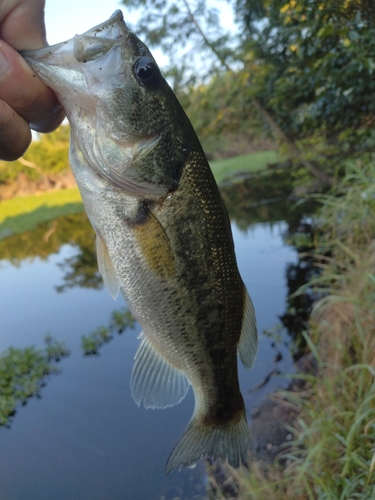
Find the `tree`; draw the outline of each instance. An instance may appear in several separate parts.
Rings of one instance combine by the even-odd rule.
[[[368,0],[330,0],[323,2],[312,0],[299,0],[262,2],[264,7],[261,11],[248,0],[236,0],[236,12],[243,17],[241,27],[245,50],[252,50],[254,58],[268,65],[267,79],[258,90],[259,98],[267,102],[267,107],[279,118],[282,128],[296,138],[303,137],[312,130],[325,128],[328,134],[339,132],[347,128],[371,124],[375,109],[374,93],[375,83],[373,75],[375,68],[375,6]]]
[[[37,140],[33,140],[29,148],[23,157],[13,162],[0,161],[0,184],[14,181],[20,173],[24,174],[30,179],[35,180],[44,177],[52,176],[61,172],[69,170],[68,154],[70,129],[69,125],[61,125],[57,130],[49,134],[41,134]]]
[[[137,7],[141,4],[143,10],[138,28],[150,46],[160,45],[166,53],[171,54],[174,64],[178,63],[176,55],[182,45],[190,52],[190,58],[201,49],[200,60],[205,62],[202,77],[236,70],[235,81],[246,81],[242,88],[244,97],[269,125],[272,131],[287,147],[290,153],[312,173],[325,182],[330,180],[328,174],[344,149],[347,154],[358,148],[358,129],[367,141],[372,121],[374,103],[373,94],[375,82],[372,76],[374,68],[374,8],[369,0],[329,0],[323,3],[312,0],[234,0],[225,2],[233,7],[239,32],[235,35],[227,33],[220,25],[218,11],[207,7],[206,0],[144,0],[140,3],[133,0],[123,0],[128,7]],[[245,74],[248,78],[238,78],[238,74]],[[182,54],[181,61],[187,66]],[[367,142],[362,140],[360,148]]]

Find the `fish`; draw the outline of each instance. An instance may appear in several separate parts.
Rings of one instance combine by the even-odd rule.
[[[165,408],[180,403],[192,386],[195,400],[194,412],[181,438],[172,451],[166,465],[166,472],[193,466],[204,457],[237,467],[246,464],[249,435],[245,406],[238,381],[238,357],[248,370],[254,365],[257,349],[257,328],[253,304],[239,273],[229,218],[218,188],[194,129],[148,48],[125,24],[122,12],[118,10],[108,20],[69,40],[49,47],[20,52],[38,77],[54,90],[64,108],[71,127],[69,159],[89,219],[95,231],[98,268],[113,299],[121,292],[133,315],[142,327],[130,383],[133,400],[147,408]]]

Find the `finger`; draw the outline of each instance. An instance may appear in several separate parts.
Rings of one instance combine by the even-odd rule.
[[[6,102],[19,115],[30,124],[30,127],[39,132],[49,132],[53,130],[60,124],[64,117],[64,113],[63,109],[52,90],[43,83],[35,74],[20,55],[5,43],[0,40],[0,99]]]
[[[13,110],[7,103],[0,101],[0,160],[12,161],[22,156],[28,147],[31,141],[31,132],[28,123]]]
[[[44,20],[44,12],[45,0],[19,0],[16,2],[13,0],[2,0],[0,3],[0,38],[17,50],[28,49],[36,49],[47,45]]]

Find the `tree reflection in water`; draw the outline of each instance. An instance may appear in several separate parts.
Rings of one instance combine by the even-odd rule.
[[[12,347],[0,355],[0,426],[10,427],[19,405],[25,405],[30,398],[35,397],[41,398],[41,389],[45,386],[50,375],[59,373],[60,371],[57,366],[58,362],[69,355],[69,350],[61,343],[57,341],[50,336],[45,337],[45,347],[42,349],[37,349],[33,346],[24,348],[16,348]]]
[[[44,338],[45,347],[39,350],[33,346],[22,348],[16,348],[12,347],[0,354],[0,427],[10,427],[13,419],[19,407],[26,405],[28,400],[33,397],[41,398],[41,390],[47,383],[50,376],[61,372],[57,365],[62,359],[68,357],[71,352],[62,344],[49,335]],[[135,321],[128,309],[124,307],[112,312],[110,320],[107,326],[101,326],[86,336],[82,335],[82,349],[85,356],[97,354],[102,346],[114,339],[115,334],[121,334],[128,328],[134,328]]]
[[[114,338],[115,334],[122,334],[126,328],[134,328],[135,321],[130,311],[125,307],[118,310],[113,311],[108,326],[101,326],[96,329],[87,336],[82,336],[82,346],[85,356],[96,355],[99,353],[99,349],[106,343],[110,342]]]
[[[0,260],[7,260],[15,266],[19,266],[22,261],[26,259],[32,260],[37,257],[44,260],[54,253],[58,253],[60,248],[65,244],[69,244],[78,252],[57,265],[64,271],[63,284],[55,286],[58,293],[76,287],[98,289],[103,288],[103,283],[97,265],[95,246],[95,234],[84,212],[76,214],[63,216],[52,221],[40,224],[34,229],[21,234],[11,236],[0,240]]]

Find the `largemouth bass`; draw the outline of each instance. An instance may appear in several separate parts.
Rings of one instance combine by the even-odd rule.
[[[229,219],[218,189],[198,139],[178,100],[162,75],[150,51],[126,26],[121,11],[116,11],[109,20],[66,42],[38,50],[24,51],[23,55],[35,73],[57,93],[71,125],[70,163],[82,196],[86,211],[97,236],[98,266],[110,294],[115,297],[120,289],[133,314],[143,328],[131,379],[132,396],[138,405],[143,401],[145,408],[164,408],[179,403],[185,396],[191,384],[195,398],[195,410],[182,438],[172,451],[166,466],[166,472],[193,465],[203,457],[224,461],[236,467],[245,462],[249,438],[244,403],[239,387],[237,368],[237,353],[246,368],[252,368],[257,350],[256,320],[252,303],[238,271]]]

